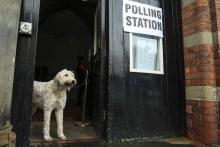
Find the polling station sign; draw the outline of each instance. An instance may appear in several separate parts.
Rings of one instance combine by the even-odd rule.
[[[142,34],[146,34],[155,36],[159,37],[163,37],[163,32],[162,13],[162,9],[160,8],[149,5],[136,2],[129,0],[123,0],[123,23],[124,31],[127,32],[138,33]]]

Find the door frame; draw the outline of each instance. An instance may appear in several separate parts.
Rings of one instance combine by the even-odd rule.
[[[16,147],[25,147],[30,145],[30,128],[31,124],[32,96],[32,87],[34,78],[35,56],[37,40],[38,24],[39,16],[40,0],[22,0],[22,3],[20,15],[20,21],[32,23],[32,35],[20,34],[18,36],[17,50],[16,54],[15,69],[13,89],[12,97],[11,120],[13,126],[13,130],[16,134]]]
[[[100,137],[105,140],[107,140],[107,125],[108,121],[107,117],[108,111],[107,107],[108,103],[108,92],[107,88],[108,82],[108,54],[107,41],[108,43],[107,35],[108,31],[107,22],[107,4],[105,0],[99,0],[97,6],[94,18],[94,50],[92,54],[94,58],[94,62],[93,62],[95,65],[96,60],[101,60],[100,67],[100,72],[101,74],[99,84],[100,84],[99,98],[100,103],[99,108],[100,108],[99,117],[99,122],[97,127],[96,132],[98,135]],[[100,17],[100,28],[97,28],[97,16]],[[100,40],[100,45],[97,45],[97,41]],[[97,37],[97,33],[101,33],[98,35],[100,38],[98,39]],[[98,16],[98,11],[100,11],[100,16]],[[97,30],[100,29],[100,32]]]
[[[16,55],[15,72],[13,90],[13,95],[11,115],[11,121],[14,127],[13,131],[14,130],[17,135],[16,146],[19,147],[25,147],[30,145],[30,133],[32,114],[31,115],[32,109],[32,94],[35,69],[35,63],[36,51],[37,39],[39,19],[40,5],[40,0],[23,0],[22,5],[20,21],[29,22],[33,24],[32,29],[32,35],[19,35],[18,38],[17,53]],[[105,0],[99,0],[102,1],[101,8],[104,6],[101,12],[105,12]],[[106,47],[105,42],[105,37],[103,37],[102,42],[102,47]],[[105,68],[106,61],[102,61],[102,68]],[[104,32],[106,31],[103,24],[101,30]],[[101,133],[100,137],[105,138],[105,134]],[[106,55],[104,54],[101,59],[105,59]],[[102,73],[106,73],[106,71],[102,69]],[[104,129],[99,132],[105,132],[104,127],[102,128]],[[102,17],[105,17],[105,14],[102,14]],[[105,48],[103,53],[107,52]],[[105,36],[105,33],[102,33],[101,34]],[[101,21],[105,22],[105,19]],[[103,121],[103,127],[105,124]],[[104,103],[103,101],[103,105],[105,105]]]

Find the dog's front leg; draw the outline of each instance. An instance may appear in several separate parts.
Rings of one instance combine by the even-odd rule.
[[[43,127],[44,139],[47,141],[52,141],[52,137],[50,135],[50,122],[51,114],[52,110],[44,110],[44,129]]]
[[[66,137],[63,132],[63,109],[59,108],[60,109],[57,109],[55,113],[56,113],[57,127],[57,133],[58,137],[64,140],[66,140]]]

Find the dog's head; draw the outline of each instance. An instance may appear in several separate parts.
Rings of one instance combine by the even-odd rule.
[[[61,70],[63,71],[58,72],[54,79],[55,83],[56,83],[60,86],[64,88],[69,91],[71,87],[77,83],[77,82],[75,78],[75,74],[73,72],[66,69]]]

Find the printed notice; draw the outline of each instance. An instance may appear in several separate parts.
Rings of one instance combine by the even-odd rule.
[[[128,0],[123,0],[123,23],[124,31],[127,32],[138,33],[142,34],[146,34],[159,37],[163,37],[163,32],[162,13],[162,9],[160,8],[145,4]]]
[[[134,51],[133,52],[135,57],[134,58],[134,67],[135,69],[146,70],[156,70],[157,60],[156,61],[157,53],[157,40],[155,39],[144,38],[136,36],[133,40],[133,47]]]

